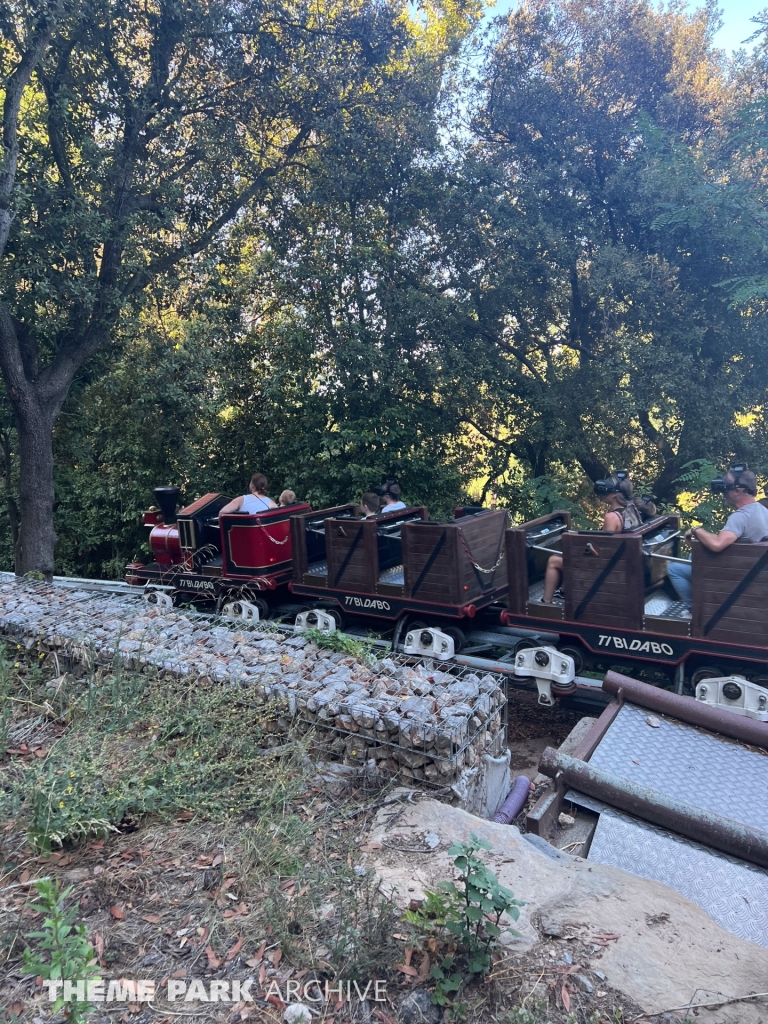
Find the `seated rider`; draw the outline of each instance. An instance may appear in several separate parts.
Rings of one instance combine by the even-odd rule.
[[[268,483],[267,477],[260,473],[255,473],[251,478],[249,486],[250,494],[236,497],[220,510],[219,515],[239,511],[256,514],[279,506],[266,494]]]
[[[635,529],[641,525],[643,521],[656,515],[656,505],[645,497],[639,504],[633,497],[633,486],[626,471],[618,471],[607,478],[595,482],[595,492],[608,507],[604,515],[601,529],[610,532],[623,532]],[[563,555],[555,554],[550,557],[546,566],[544,591],[541,601],[545,603],[552,603],[562,575]]]
[[[383,506],[382,513],[392,512],[405,509],[407,506],[401,499],[401,487],[393,480],[387,480],[382,489]]]
[[[744,467],[738,466],[729,469],[722,479],[713,483],[713,489],[724,493],[727,504],[735,510],[728,518],[722,530],[716,534],[697,526],[686,532],[685,539],[693,537],[714,553],[719,553],[735,543],[755,543],[768,539],[768,509],[756,500],[757,483],[755,474]],[[667,569],[668,577],[680,599],[690,612],[692,606],[692,565],[678,562],[670,562]]]
[[[279,507],[285,507],[296,503],[296,493],[289,489],[285,489],[279,496]]]
[[[380,499],[375,493],[369,492],[362,496],[360,504],[363,519],[377,517],[380,507]]]

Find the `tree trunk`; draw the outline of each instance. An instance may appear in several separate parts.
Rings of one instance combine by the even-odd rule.
[[[14,554],[17,550],[19,535],[19,513],[13,485],[13,448],[10,430],[4,430],[0,435],[0,446],[3,452],[5,493],[7,509],[11,531],[12,543]]]
[[[29,572],[39,572],[49,580],[53,575],[56,536],[53,525],[54,492],[52,431],[58,409],[50,410],[42,409],[34,399],[24,404],[25,409],[15,409],[20,463],[19,488],[20,523],[15,562],[16,575],[24,575]]]

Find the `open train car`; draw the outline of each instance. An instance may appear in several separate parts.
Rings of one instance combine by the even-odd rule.
[[[667,560],[679,558],[680,529],[678,516],[659,516],[633,531],[615,534],[593,530],[572,530],[568,512],[555,512],[507,531],[508,607],[501,615],[503,625],[543,630],[560,635],[560,648],[575,656],[577,668],[596,660],[616,662],[651,662],[675,674],[680,689],[687,678],[694,687],[702,679],[737,672],[765,686],[768,681],[768,543],[735,544],[716,555],[692,540],[693,606],[690,613],[678,599],[666,576]],[[544,570],[550,553],[562,553],[564,599],[550,605],[542,602]]]
[[[287,586],[292,576],[291,515],[309,511],[309,504],[300,503],[255,514],[237,512],[221,515],[220,510],[231,500],[227,495],[208,493],[177,512],[178,488],[157,488],[154,492],[161,509],[145,512],[144,523],[151,527],[150,546],[155,560],[147,564],[133,563],[127,567],[126,582],[147,588],[147,592],[170,591],[174,597],[217,601],[245,595],[262,616],[266,615],[270,605],[287,596]]]
[[[425,507],[418,506],[380,515],[374,519],[359,520],[357,507],[351,504],[292,516],[294,571],[291,591],[296,594],[332,611],[339,623],[348,615],[395,623],[409,615],[434,623],[451,623],[474,618],[478,612],[507,594],[507,568],[504,553],[504,533],[508,523],[507,512],[477,508],[457,509],[457,518],[448,524],[430,521]]]

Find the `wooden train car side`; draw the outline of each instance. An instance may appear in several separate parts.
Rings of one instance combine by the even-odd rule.
[[[689,614],[666,579],[666,560],[679,558],[679,519],[674,516],[658,517],[634,531],[619,534],[563,529],[566,513],[554,513],[507,531],[509,587],[508,608],[500,617],[506,626],[555,631],[564,642],[580,644],[584,652],[604,658],[652,662],[678,669],[678,682],[686,670],[709,671],[709,665],[723,671],[744,671],[763,680],[768,660],[768,619],[764,611],[768,597],[768,544],[735,544],[716,555],[692,540],[693,608]],[[542,603],[543,575],[548,550],[562,552],[564,601],[552,604]],[[541,543],[542,529],[555,524],[560,528],[558,542]],[[540,560],[531,559],[532,549]]]
[[[292,593],[328,603],[348,614],[396,621],[406,614],[456,620],[474,617],[477,611],[499,599],[506,591],[506,562],[503,556],[507,512],[479,509],[448,524],[429,522],[426,508],[417,506],[365,520],[350,521],[353,505],[295,517],[292,525],[295,557]],[[323,544],[319,539],[321,521],[324,525]]]

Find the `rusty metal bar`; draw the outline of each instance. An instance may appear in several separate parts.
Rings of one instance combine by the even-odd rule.
[[[579,760],[586,761],[592,755],[620,710],[623,702],[620,700],[611,702],[594,722],[587,733],[573,751],[572,756]]]
[[[708,705],[686,696],[681,696],[609,670],[604,678],[602,686],[603,690],[615,696],[621,690],[626,701],[654,711],[672,716],[680,720],[741,741],[768,749],[768,724],[732,713],[726,710]]]
[[[587,763],[561,753],[550,746],[542,754],[539,766],[541,772],[564,783],[585,794],[651,823],[723,852],[768,869],[768,833],[672,798],[608,772],[593,767]]]

